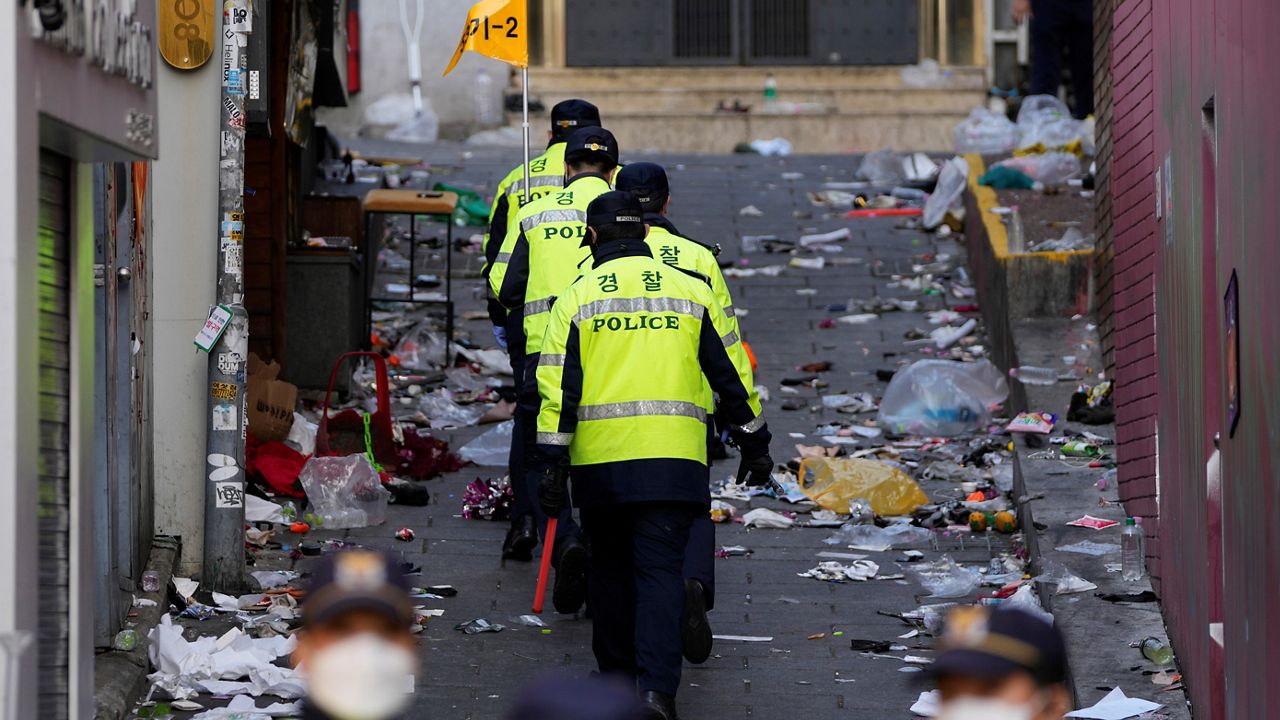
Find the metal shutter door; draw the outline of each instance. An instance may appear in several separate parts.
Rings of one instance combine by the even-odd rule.
[[[69,417],[70,385],[69,376],[70,234],[71,162],[64,157],[42,150],[40,157],[39,196],[38,277],[39,431],[38,494],[39,530],[39,663],[38,684],[40,719],[59,720],[68,718],[70,601],[69,596]]]

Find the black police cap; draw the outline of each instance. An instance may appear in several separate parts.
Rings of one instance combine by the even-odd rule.
[[[560,141],[564,141],[576,130],[586,127],[601,127],[601,121],[598,108],[592,103],[579,99],[569,99],[556,104],[551,110],[551,119],[553,138]]]
[[[646,211],[655,212],[659,211],[669,195],[669,187],[667,175],[663,167],[652,162],[638,162],[627,165],[619,171],[615,181],[616,189],[632,193],[638,200]]]
[[[929,668],[929,675],[933,677],[955,676],[991,679],[999,679],[1018,671],[1024,671],[1032,675],[1041,686],[1064,682],[1066,675],[1066,650],[1062,635],[1052,623],[1018,608],[992,608],[984,606],[963,608],[952,612],[947,618],[941,645],[943,652]]]
[[[587,127],[576,130],[568,137],[565,152],[565,162],[574,162],[586,160],[602,161],[606,160],[615,165],[618,163],[619,155],[617,142],[612,133],[606,129],[599,127]]]
[[[609,225],[634,226],[635,237],[644,237],[643,220],[643,210],[634,196],[630,193],[615,190],[604,193],[597,197],[588,205],[586,223],[589,227],[598,228]]]
[[[414,618],[413,605],[409,595],[410,585],[394,560],[379,552],[361,549],[344,551],[326,556],[313,571],[302,606],[304,621],[313,626],[327,621],[348,611],[359,610],[375,612],[407,627]]]

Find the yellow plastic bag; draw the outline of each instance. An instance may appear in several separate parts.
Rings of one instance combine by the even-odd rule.
[[[849,500],[860,498],[868,499],[875,513],[884,516],[905,515],[911,513],[919,506],[929,502],[929,498],[911,477],[894,466],[874,460],[849,458],[809,457],[800,462],[799,483],[802,492],[822,508],[841,513],[849,513]]]

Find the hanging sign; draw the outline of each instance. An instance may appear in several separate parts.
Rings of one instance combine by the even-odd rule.
[[[526,0],[483,0],[471,8],[458,45],[444,73],[447,77],[457,63],[464,51],[472,51],[522,68],[528,66],[528,55],[527,14]]]
[[[178,69],[191,70],[203,66],[210,58],[213,52],[214,28],[218,0],[159,0],[157,26],[160,53],[165,62]]]
[[[210,352],[225,331],[232,316],[231,309],[223,305],[217,305],[213,309],[205,323],[193,341],[198,348],[206,352]]]

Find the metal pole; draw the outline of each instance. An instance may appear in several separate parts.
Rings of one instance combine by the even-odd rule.
[[[250,0],[232,0],[224,5],[220,144],[218,242],[216,274],[216,302],[231,309],[232,317],[209,357],[208,382],[208,415],[206,431],[205,516],[202,585],[226,593],[237,593],[245,588],[244,535],[244,474],[247,403],[245,368],[248,352],[248,317],[243,305],[243,259],[244,219],[243,208],[246,66],[248,37],[252,21]]]
[[[524,172],[524,204],[528,204],[530,200],[530,134],[529,111],[529,75],[527,66],[522,69],[523,93],[523,140],[524,162],[523,166]]]

